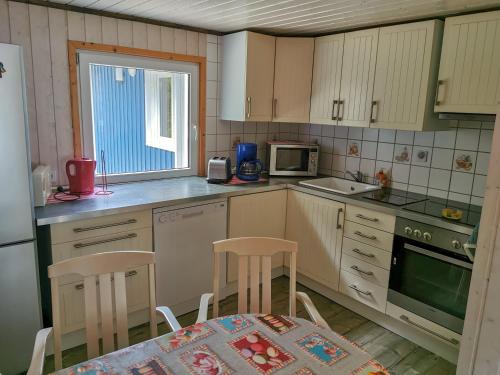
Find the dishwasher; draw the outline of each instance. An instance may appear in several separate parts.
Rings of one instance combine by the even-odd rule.
[[[170,206],[153,210],[154,234],[154,250],[156,254],[156,284],[157,306],[169,306],[176,316],[195,310],[199,307],[200,298],[203,293],[212,292],[213,276],[213,256],[212,243],[226,238],[227,230],[227,201],[219,199],[188,204],[180,206]],[[226,279],[226,263],[224,257],[221,257],[221,279],[219,284],[223,289]]]

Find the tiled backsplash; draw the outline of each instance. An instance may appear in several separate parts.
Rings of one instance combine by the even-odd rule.
[[[369,183],[380,168],[391,169],[392,186],[399,189],[475,204],[482,206],[494,124],[468,121],[453,122],[449,130],[436,132],[415,132],[302,124],[247,122],[232,122],[220,120],[218,116],[220,105],[220,74],[222,66],[222,53],[221,38],[207,35],[207,116],[206,143],[207,159],[215,155],[223,155],[230,156],[235,160],[234,146],[238,141],[258,143],[259,158],[265,159],[265,141],[270,140],[299,140],[319,143],[321,151],[319,173],[341,177],[351,178],[345,171],[361,171]]]

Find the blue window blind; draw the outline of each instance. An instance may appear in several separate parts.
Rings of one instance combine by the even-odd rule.
[[[146,145],[145,122],[145,93],[144,70],[139,68],[132,70],[106,65],[90,64],[92,111],[92,116],[94,131],[94,139],[95,157],[97,161],[97,174],[101,173],[101,161],[99,156],[102,149],[106,157],[106,168],[108,174],[119,174],[166,170],[174,168],[175,160],[175,153]],[[121,69],[123,74],[117,74],[116,69]]]

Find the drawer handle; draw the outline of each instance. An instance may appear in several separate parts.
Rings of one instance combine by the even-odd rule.
[[[340,215],[343,211],[342,207],[341,209],[340,207],[337,211],[337,224],[336,228],[338,229],[342,229],[342,224],[340,222]]]
[[[357,214],[356,217],[361,219],[373,222],[378,222],[379,220],[378,218],[374,218],[365,216],[362,214]]]
[[[357,230],[353,233],[361,237],[372,240],[376,240],[377,238],[376,236],[372,235],[368,235],[361,232]]]
[[[352,284],[348,286],[350,287],[348,288],[350,288],[364,295],[368,295],[366,296],[373,294],[369,291],[366,291],[359,289],[356,285]]]
[[[249,97],[251,96],[247,97],[247,112],[246,117],[248,120],[251,116],[251,97]]]
[[[112,238],[90,242],[73,244],[74,248],[80,248],[92,246],[107,243],[112,242],[129,239],[137,237],[137,233],[131,233],[126,235]]]
[[[376,110],[377,106],[378,106],[378,102],[376,101],[372,101],[371,109],[370,120],[371,123],[375,123],[377,120],[377,114],[378,114]]]
[[[337,105],[339,101],[337,100],[333,100],[332,111],[332,115],[331,119],[333,120],[337,120],[337,116],[335,115],[336,105]]]
[[[84,227],[75,228],[72,230],[76,233],[80,233],[83,232],[90,231],[107,228],[112,227],[125,225],[137,223],[137,219],[130,219],[125,221],[107,224],[99,225],[98,226]]]
[[[357,248],[353,248],[355,249],[352,249],[352,251],[360,255],[365,256],[371,258],[375,257],[375,255],[371,253],[367,253],[362,251]]]
[[[435,98],[434,101],[435,106],[439,106],[439,105],[443,104],[444,100],[441,101],[440,98],[440,87],[445,83],[444,80],[438,80],[436,84]]]
[[[136,275],[137,275],[138,272],[136,270],[132,270],[125,273],[125,277],[132,277]],[[75,285],[75,289],[79,290],[84,289],[84,284],[82,283]],[[115,280],[113,279],[115,278],[111,277],[111,281]],[[98,282],[97,280],[96,285],[99,285],[99,281]]]
[[[432,330],[424,326],[412,321],[409,317],[405,315],[400,315],[400,319],[409,324],[416,327],[421,329],[433,335],[454,345],[458,345],[460,341],[454,338],[449,338],[445,336],[435,332]]]
[[[356,271],[366,275],[371,276],[373,275],[373,272],[371,271],[367,271],[360,269],[358,266],[354,265],[350,267],[352,269]]]

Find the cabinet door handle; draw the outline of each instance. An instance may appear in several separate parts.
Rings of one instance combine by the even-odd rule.
[[[348,285],[348,287],[364,295],[368,295],[366,296],[373,294],[369,291],[367,291],[359,289],[356,285],[352,284],[350,285]]]
[[[138,274],[139,273],[135,270],[133,270],[125,273],[125,277],[132,277]],[[75,285],[75,289],[79,290],[84,289],[84,284],[82,283],[80,283]],[[96,285],[99,285],[99,281],[96,281]],[[111,277],[111,281],[115,280],[113,279],[115,278]]]
[[[376,240],[378,238],[374,235],[368,235],[361,232],[357,230],[353,233],[361,237],[372,240]]]
[[[362,214],[357,214],[356,217],[361,219],[366,220],[373,222],[377,222],[380,220],[377,218],[368,217]]]
[[[94,226],[86,227],[81,227],[75,228],[72,230],[76,233],[80,233],[83,232],[90,231],[107,228],[112,227],[125,225],[137,223],[137,219],[129,219],[124,221],[120,222],[106,224]]]
[[[273,101],[273,117],[277,117],[277,98],[274,98]]]
[[[371,258],[375,257],[375,255],[371,253],[366,253],[356,248],[352,249],[352,251],[360,255]]]
[[[367,271],[360,269],[358,266],[354,265],[350,267],[352,269],[356,271],[366,275],[371,276],[373,275],[373,272],[371,271]]]
[[[378,109],[378,102],[376,101],[372,101],[371,109],[370,120],[371,123],[375,123],[377,121]]]
[[[131,233],[129,234],[117,237],[89,242],[83,243],[77,243],[72,246],[75,248],[80,248],[92,246],[107,243],[112,242],[129,239],[137,237],[137,233]]]
[[[435,100],[435,106],[437,106],[441,105],[444,101],[439,100],[440,87],[445,83],[444,80],[438,80],[436,85]]]
[[[343,211],[342,207],[341,209],[340,207],[337,211],[337,224],[336,228],[338,229],[342,229],[342,224],[340,222],[340,215]]]
[[[454,345],[458,345],[460,341],[454,338],[449,338],[434,331],[424,326],[412,321],[409,317],[405,315],[400,315],[400,319],[411,325],[421,329],[433,335]]]
[[[335,113],[336,105],[337,105],[339,101],[337,100],[333,100],[332,111],[332,115],[331,119],[333,120],[337,120],[337,115]]]
[[[247,112],[246,117],[248,120],[251,116],[251,97],[249,97],[251,96],[247,97]]]
[[[337,103],[339,103],[337,111],[337,119],[338,121],[342,121],[344,112],[344,100],[341,100]],[[340,109],[342,106],[342,115],[340,115]]]

